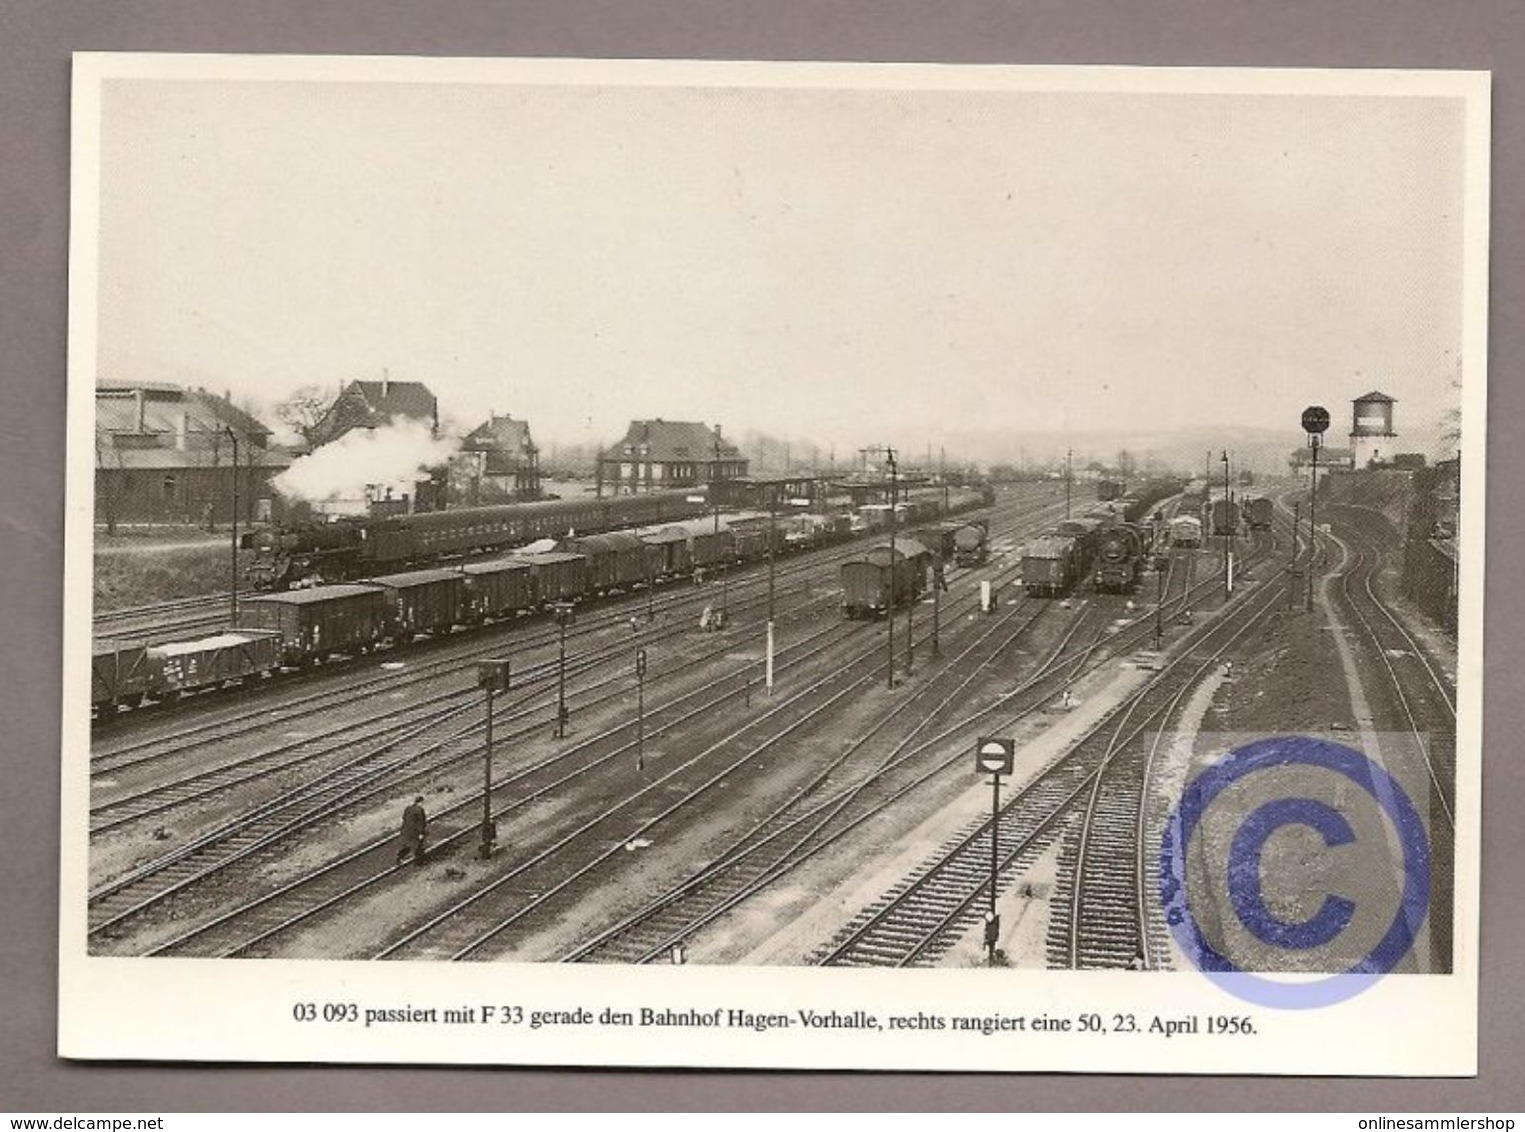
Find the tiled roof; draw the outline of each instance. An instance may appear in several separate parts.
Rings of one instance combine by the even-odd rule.
[[[432,428],[437,425],[437,400],[428,387],[419,382],[388,380],[381,381],[352,381],[341,393],[315,431],[314,445],[328,442],[355,428],[383,428],[397,417],[429,422]]]
[[[625,437],[602,454],[605,459],[615,460],[637,456],[659,462],[688,461],[713,461],[716,457],[716,434],[702,422],[668,421],[659,419],[632,421]],[[719,442],[719,458],[723,460],[741,459],[740,449],[722,437]]]
[[[231,464],[232,450],[224,429],[231,429],[240,441],[240,462],[269,467],[290,464],[290,454],[268,448],[270,429],[226,400],[200,390],[188,390],[162,383],[112,382],[99,383],[95,397],[96,462],[99,467],[144,468],[212,467]]]

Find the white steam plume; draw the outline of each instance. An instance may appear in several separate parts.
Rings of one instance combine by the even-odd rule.
[[[385,496],[389,488],[394,495],[411,494],[417,481],[424,477],[428,469],[445,463],[458,446],[455,440],[434,438],[427,423],[395,416],[387,427],[374,430],[356,429],[300,458],[271,482],[284,497],[316,503],[363,497],[367,488],[372,488],[378,498]]]

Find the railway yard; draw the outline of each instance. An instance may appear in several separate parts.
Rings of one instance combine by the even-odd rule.
[[[1456,739],[1454,643],[1397,596],[1398,529],[1381,510],[1321,502],[1314,545],[1292,511],[1307,489],[1289,481],[1221,536],[1211,515],[1186,538],[1183,495],[1160,488],[1128,516],[1131,542],[1070,530],[1083,506],[1053,480],[1009,485],[955,516],[984,530],[979,553],[952,552],[956,524],[908,523],[891,550],[883,529],[720,568],[624,580],[555,613],[537,605],[404,643],[394,635],[251,672],[227,687],[109,704],[93,727],[90,760],[88,947],[96,955],[892,966],[1003,964],[1022,967],[1172,969],[1188,963],[1162,909],[1161,843],[1184,786],[1235,741],[1291,732],[1360,747],[1422,805],[1434,867],[1427,926],[1409,961],[1419,970],[1450,970]],[[158,643],[229,629],[226,593],[100,615],[96,637]],[[1016,740],[992,829],[990,778],[975,771],[973,749],[983,735]],[[889,615],[843,592],[876,552],[884,561]],[[1096,538],[1096,561],[1045,559],[1042,585],[1032,547],[1063,537]],[[421,861],[398,852],[401,811],[420,796],[429,822]],[[495,657],[510,661],[509,688],[485,698],[477,665]],[[1316,871],[1343,867],[1284,840],[1268,846]]]

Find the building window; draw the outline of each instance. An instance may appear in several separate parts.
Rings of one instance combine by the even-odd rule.
[[[161,486],[163,502],[173,502],[176,497],[176,478],[172,475],[165,475]]]

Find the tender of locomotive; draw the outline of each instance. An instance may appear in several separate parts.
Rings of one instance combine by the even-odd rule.
[[[1142,568],[1144,551],[1143,538],[1138,528],[1130,524],[1119,524],[1104,533],[1099,541],[1093,577],[1094,588],[1099,592],[1124,593],[1131,591],[1137,583]]]
[[[1202,524],[1199,518],[1189,515],[1180,515],[1171,520],[1169,526],[1169,539],[1172,547],[1184,549],[1195,549],[1202,545]]]
[[[1077,537],[1067,535],[1045,535],[1032,540],[1024,549],[1021,564],[1021,577],[1025,592],[1031,596],[1056,597],[1068,594],[1082,573]]]
[[[1240,506],[1235,500],[1219,498],[1213,501],[1208,510],[1208,523],[1211,533],[1216,536],[1222,536],[1238,534],[1241,522]]]
[[[984,521],[961,524],[954,532],[954,562],[961,567],[971,567],[983,564],[988,559],[988,527]]]

